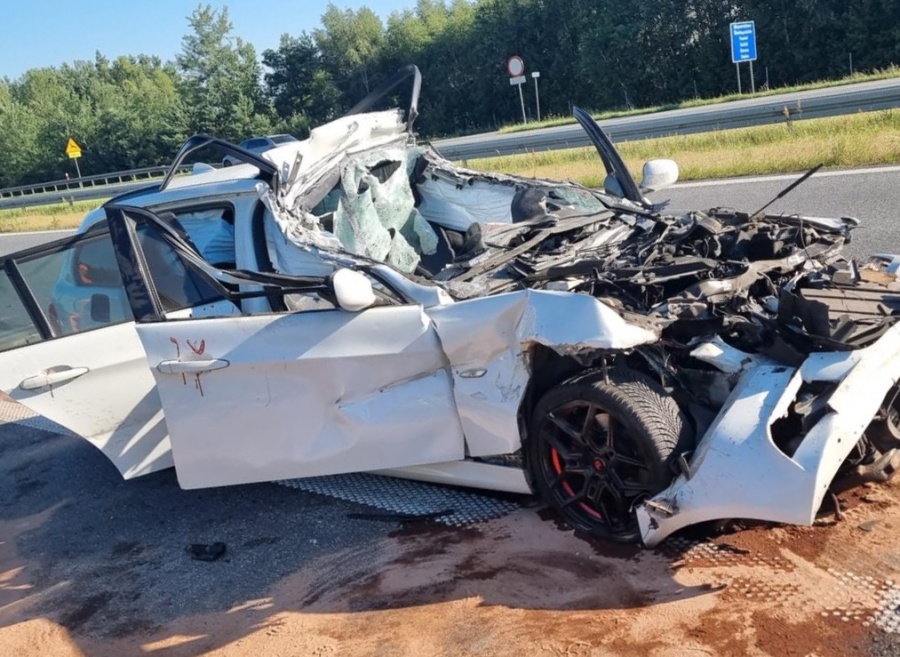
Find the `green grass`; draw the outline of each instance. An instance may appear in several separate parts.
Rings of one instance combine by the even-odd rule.
[[[107,199],[84,201],[75,203],[61,202],[47,205],[22,208],[4,209],[0,210],[0,233],[76,228],[87,213],[103,204]]]
[[[656,158],[670,158],[677,161],[681,171],[680,180],[691,180],[804,171],[820,163],[828,167],[850,167],[895,164],[900,163],[900,110],[887,110],[772,125],[618,143],[616,146],[638,181],[643,161]],[[470,168],[555,180],[574,180],[590,187],[602,186],[604,174],[598,155],[593,148],[579,148],[472,160],[466,163]]]
[[[702,99],[698,98],[670,104],[629,110],[612,110],[590,114],[598,121],[627,116],[631,116],[685,108],[718,104],[755,97],[769,96],[798,91],[802,91],[900,77],[900,66],[892,65],[887,68],[874,71],[870,73],[859,73],[837,80],[823,80],[797,85],[782,87],[752,94],[731,94],[710,99]],[[512,133],[576,123],[572,116],[555,116],[546,118],[539,122],[521,123],[503,126],[499,129],[499,133]]]

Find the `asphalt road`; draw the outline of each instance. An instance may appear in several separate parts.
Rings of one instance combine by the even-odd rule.
[[[17,595],[0,585],[0,629],[17,620],[8,616],[18,600],[35,605],[31,616],[52,615],[66,630],[123,634],[170,623],[183,616],[222,610],[246,600],[258,599],[282,578],[318,556],[353,546],[367,546],[396,528],[396,524],[347,520],[347,512],[371,512],[365,507],[269,484],[186,491],[179,489],[173,469],[127,483],[97,450],[78,438],[0,422],[0,547],[16,538],[17,559],[29,562],[27,595]],[[224,542],[228,549],[223,563],[207,564],[190,560],[183,550],[187,544]]]
[[[836,217],[849,215],[859,218],[863,224],[854,232],[849,251],[853,257],[863,257],[874,252],[900,252],[900,166],[821,172],[769,208],[773,212],[801,213],[807,215]],[[716,206],[726,206],[754,212],[799,176],[795,175],[782,175],[684,183],[653,195],[653,201],[671,200],[669,208],[673,210],[706,209]],[[74,233],[74,231],[49,231],[36,233],[0,234],[0,256],[54,239],[58,239]]]
[[[852,257],[861,258],[877,252],[900,253],[900,166],[851,170],[820,172],[771,206],[767,211],[830,217],[851,216],[858,218],[862,223],[852,234],[852,241],[847,250]],[[756,211],[799,176],[795,174],[685,183],[651,196],[654,201],[670,200],[669,209],[705,209],[717,206],[725,206],[747,211]]]
[[[0,257],[41,244],[50,241],[67,237],[74,234],[76,230],[53,230],[47,231],[16,233],[0,233]]]

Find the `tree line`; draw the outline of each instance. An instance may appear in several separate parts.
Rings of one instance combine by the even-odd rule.
[[[344,9],[329,4],[318,28],[298,35],[282,34],[278,47],[258,54],[253,45],[235,35],[227,11],[200,4],[188,18],[189,28],[174,62],[147,55],[124,56],[111,61],[98,52],[93,62],[82,61],[29,70],[16,80],[0,79],[0,187],[57,179],[74,169],[62,152],[67,139],[72,136],[83,148],[82,171],[85,175],[167,163],[185,137],[202,131],[235,141],[255,135],[286,131],[301,137],[312,127],[340,115],[398,67],[415,62],[425,77],[417,130],[427,138],[490,129],[520,120],[519,100],[505,72],[508,56],[521,55],[530,71],[539,70],[542,115],[569,115],[573,103],[596,110],[666,104],[692,97],[711,97],[736,91],[735,67],[730,63],[729,22],[754,19],[758,40],[757,83],[779,86],[879,68],[900,62],[900,0],[419,0],[414,8],[393,13],[383,22],[370,8]],[[526,108],[534,114],[533,88],[528,80]]]

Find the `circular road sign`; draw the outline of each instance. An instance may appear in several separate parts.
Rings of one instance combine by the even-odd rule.
[[[522,76],[525,71],[525,65],[523,59],[518,56],[511,56],[507,63],[507,70],[511,78],[512,77]]]

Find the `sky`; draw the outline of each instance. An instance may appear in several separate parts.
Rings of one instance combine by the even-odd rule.
[[[192,0],[0,0],[0,78],[18,79],[29,68],[53,66],[76,60],[93,60],[97,50],[109,59],[124,55],[146,54],[158,56],[164,61],[173,59],[180,49],[181,37],[189,31],[187,17],[199,4]],[[277,48],[281,33],[296,35],[320,27],[320,17],[326,10],[329,0],[285,0],[273,2],[258,0],[207,0],[206,4],[219,8],[228,6],[234,35],[252,43],[259,54],[266,48]],[[394,11],[415,7],[415,0],[332,0],[341,9],[368,6],[385,20]]]

